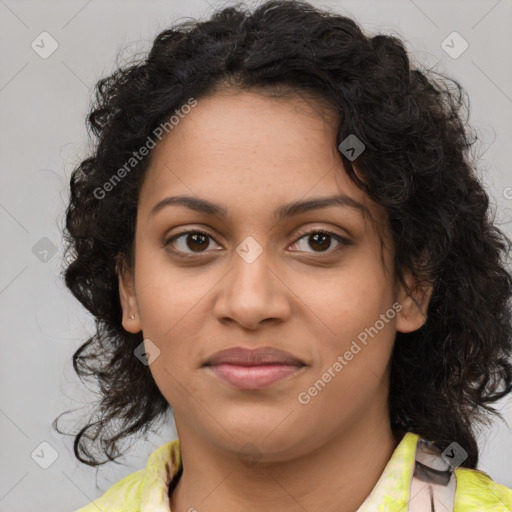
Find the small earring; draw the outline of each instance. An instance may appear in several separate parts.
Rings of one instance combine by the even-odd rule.
[[[135,316],[134,315],[130,315],[130,319],[135,319]]]

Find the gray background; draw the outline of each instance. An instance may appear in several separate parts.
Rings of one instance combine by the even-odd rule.
[[[0,0],[0,150],[1,160],[0,219],[2,238],[0,289],[1,340],[0,421],[1,437],[0,512],[69,512],[90,502],[122,477],[144,466],[147,456],[160,445],[176,437],[173,424],[166,425],[146,442],[136,442],[123,467],[112,464],[101,467],[96,485],[96,471],[74,460],[71,437],[60,437],[49,425],[60,412],[85,405],[93,396],[79,382],[71,366],[71,355],[92,331],[93,321],[66,289],[60,277],[63,245],[61,235],[70,172],[86,153],[88,143],[84,123],[94,82],[112,70],[118,51],[122,60],[148,48],[158,31],[185,17],[208,16],[221,1],[30,1]],[[459,80],[468,92],[471,102],[471,122],[478,130],[480,141],[476,150],[481,160],[479,167],[503,229],[511,237],[510,210],[512,203],[512,144],[512,90],[511,45],[512,4],[511,0],[447,1],[438,2],[422,0],[378,1],[314,1],[355,17],[369,33],[384,32],[404,37],[415,61],[434,66]],[[482,451],[480,467],[500,483],[512,488],[512,409],[510,400],[498,404],[509,424],[498,422],[478,438]],[[440,44],[455,30],[470,44],[467,50],[456,59],[448,55]],[[44,60],[30,45],[45,30],[59,43],[56,51]],[[34,461],[49,462],[54,449],[58,458],[45,470]],[[455,50],[460,48],[460,41],[454,41]]]

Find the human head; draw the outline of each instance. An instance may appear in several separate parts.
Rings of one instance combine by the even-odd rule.
[[[158,34],[148,58],[98,82],[96,104],[88,119],[98,144],[93,156],[83,161],[71,179],[72,196],[66,220],[70,243],[77,255],[66,270],[66,283],[75,295],[99,320],[97,333],[74,354],[76,371],[95,375],[105,387],[102,402],[103,420],[87,429],[102,431],[110,420],[121,418],[126,428],[107,439],[107,455],[116,455],[116,442],[127,434],[144,430],[170,407],[150,372],[132,353],[143,340],[142,333],[125,331],[117,281],[122,264],[136,265],[133,254],[139,195],[158,149],[136,163],[116,185],[106,192],[104,185],[169,117],[194,97],[200,103],[232,87],[283,98],[292,91],[307,97],[317,107],[326,104],[326,120],[335,112],[331,149],[354,133],[366,147],[353,163],[341,152],[337,153],[350,182],[385,213],[393,255],[390,270],[405,290],[409,274],[413,283],[433,286],[423,326],[408,332],[397,332],[390,360],[389,412],[393,429],[407,429],[445,444],[455,440],[468,451],[467,467],[475,466],[479,455],[472,426],[488,405],[510,391],[512,370],[506,356],[510,354],[510,312],[507,305],[512,282],[500,258],[506,248],[505,238],[490,221],[488,199],[467,156],[471,144],[459,112],[463,103],[460,85],[450,91],[447,82],[412,67],[401,41],[388,35],[365,36],[353,19],[327,13],[302,2],[268,2],[250,14],[242,8],[226,8],[204,23],[186,23]],[[165,141],[186,127],[197,109]],[[75,454],[77,450],[84,429],[75,440]],[[107,193],[99,198],[98,187]]]

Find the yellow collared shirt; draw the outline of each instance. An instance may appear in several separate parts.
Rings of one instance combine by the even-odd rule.
[[[145,468],[127,476],[112,486],[100,498],[74,512],[171,512],[168,495],[169,484],[180,468],[181,458],[178,439],[165,444],[153,452],[149,457]],[[408,431],[394,451],[384,470],[372,491],[356,512],[408,512],[411,501],[411,486],[415,464],[415,454],[419,436]],[[455,469],[456,488],[453,512],[512,512],[512,490],[495,482],[485,472],[460,467]],[[449,512],[443,507],[438,512]]]

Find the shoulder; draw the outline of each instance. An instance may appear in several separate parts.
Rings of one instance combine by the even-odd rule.
[[[145,471],[141,469],[125,477],[113,485],[99,498],[75,512],[98,512],[99,509],[103,512],[135,512],[139,510],[139,506],[141,499],[141,488]]]
[[[459,467],[455,471],[457,483],[457,487],[454,506],[454,512],[480,512],[484,510],[487,512],[512,512],[512,490],[504,486],[493,481],[491,477],[483,471]]]

